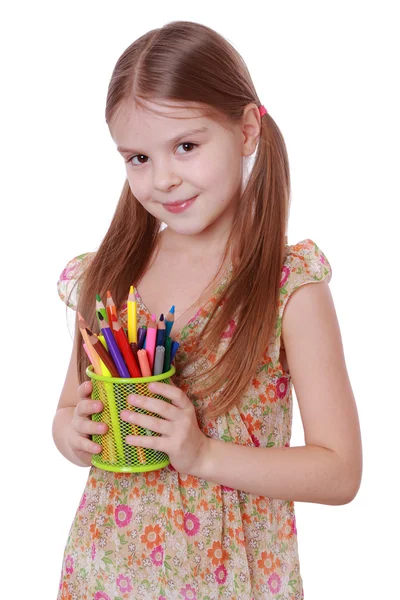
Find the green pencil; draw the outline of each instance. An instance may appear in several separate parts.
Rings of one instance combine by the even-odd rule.
[[[103,318],[108,322],[107,312],[99,294],[97,294],[96,297],[96,316],[99,310],[101,314],[102,314]],[[99,326],[101,332],[101,325],[100,320],[98,317]]]

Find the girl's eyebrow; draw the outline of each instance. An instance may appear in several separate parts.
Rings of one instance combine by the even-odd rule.
[[[205,127],[201,127],[203,128],[196,129],[192,129],[182,133],[176,136],[172,139],[166,142],[166,144],[173,144],[177,142],[183,138],[197,134],[207,132],[209,128]],[[131,149],[118,146],[117,149],[120,153],[126,152],[130,153],[131,152],[139,152],[139,150]]]

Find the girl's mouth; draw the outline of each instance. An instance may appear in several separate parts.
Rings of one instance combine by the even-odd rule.
[[[174,205],[170,204],[165,204],[163,205],[165,209],[169,212],[174,213],[178,213],[182,212],[193,204],[197,197],[197,196],[193,197],[193,198],[186,200],[179,204]]]

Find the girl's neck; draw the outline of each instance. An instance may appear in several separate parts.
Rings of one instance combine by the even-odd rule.
[[[158,250],[166,254],[170,254],[175,260],[185,264],[192,264],[197,261],[206,262],[215,261],[218,257],[222,258],[225,248],[226,238],[215,240],[203,236],[200,240],[199,236],[181,235],[171,231],[167,227],[159,233],[158,242]]]

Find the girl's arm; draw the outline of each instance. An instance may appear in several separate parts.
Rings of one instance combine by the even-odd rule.
[[[299,447],[262,448],[244,446],[208,438],[202,455],[192,474],[203,479],[257,495],[286,500],[334,505],[346,504],[354,499],[360,486],[362,474],[362,446],[360,429],[356,405],[346,367],[339,326],[328,282],[321,281],[316,285],[311,284],[302,286],[291,295],[283,315],[282,328],[287,358],[303,423],[306,445]]]

